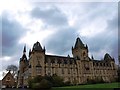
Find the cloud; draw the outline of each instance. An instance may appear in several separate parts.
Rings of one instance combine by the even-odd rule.
[[[67,54],[65,53],[70,54],[67,52],[70,52],[72,45],[73,42],[77,35],[77,30],[74,28],[70,27],[68,23],[68,19],[66,15],[61,11],[59,7],[55,6],[51,6],[47,8],[44,8],[44,9],[40,7],[38,8],[39,7],[34,8],[31,12],[32,17],[36,18],[37,19],[41,19],[44,23],[45,25],[49,26],[53,26],[54,30],[54,33],[53,33],[44,39],[47,39],[44,42],[45,47],[46,45],[47,53],[52,53],[62,55]]]
[[[25,34],[25,33],[24,29],[25,30],[20,24],[20,23],[13,19],[12,18],[11,16],[10,18],[8,13],[4,13],[3,12],[1,21],[2,25],[2,55],[5,56],[9,56],[15,54],[19,48],[20,45],[18,45],[18,42],[21,37]]]
[[[47,51],[50,52],[61,55],[68,54],[70,54],[71,51],[70,51],[74,42],[77,35],[76,30],[74,28],[70,28],[66,27],[67,28],[62,28],[57,31],[57,32],[53,34],[48,38],[45,40],[45,43]],[[67,53],[68,52],[70,53]]]
[[[116,63],[118,63],[118,56],[119,52],[118,51],[120,50],[119,47],[120,43],[119,45],[119,33],[118,35],[119,31],[118,22],[118,18],[117,14],[110,20],[108,20],[108,25],[107,29],[110,34],[110,37],[109,35],[110,39],[108,40],[112,41],[108,43],[111,45],[110,47],[112,51],[111,50],[111,55],[116,59]]]
[[[33,18],[40,19],[48,26],[51,25],[56,29],[53,34],[48,37],[50,38],[46,38],[44,46],[45,44],[46,46],[47,52],[51,52],[55,54],[61,54],[63,55],[71,52],[71,48],[74,44],[76,38],[79,32],[81,34],[79,34],[83,40],[83,42],[89,46],[90,52],[92,54],[98,58],[103,57],[105,53],[110,53],[110,55],[114,56],[116,55],[112,53],[115,52],[114,48],[117,47],[116,44],[117,38],[113,34],[117,35],[116,34],[117,29],[115,28],[117,27],[116,24],[117,16],[115,16],[117,11],[115,10],[117,7],[116,3],[106,2],[108,3],[102,3],[94,2],[88,3],[89,2],[85,3],[71,4],[56,5],[55,7],[51,6],[47,7],[47,9],[44,9],[40,7],[42,6],[33,9],[31,14]],[[72,22],[72,28],[69,23],[68,25],[69,20],[73,20],[74,19],[76,20],[70,22]],[[105,8],[108,7],[109,7],[109,9]],[[69,7],[72,6],[74,7]],[[110,11],[112,10],[113,12]],[[57,27],[60,26],[62,27]],[[55,14],[55,18],[54,16]]]
[[[91,37],[87,38],[87,36],[84,36],[84,40],[89,43],[88,44],[90,50],[90,54],[94,55],[95,57],[96,55],[99,51],[99,54],[98,54],[96,58],[103,57],[104,53],[109,53],[110,55],[116,59],[116,64],[118,61],[117,62],[118,58],[118,27],[117,29],[118,25],[117,18],[118,18],[116,12],[114,17],[113,18],[112,16],[110,20],[106,20],[106,26],[103,31],[97,34],[96,33],[94,37]],[[104,52],[103,51],[100,50],[104,50]],[[101,54],[100,54],[101,52],[103,53]],[[99,28],[98,29],[99,31]]]
[[[23,9],[23,12],[18,12],[19,9],[15,10],[16,11],[14,17],[16,18],[10,17],[9,13],[13,13],[12,11],[6,14],[7,13],[3,13],[2,17],[0,20],[2,24],[2,50],[3,56],[2,60],[4,60],[3,67],[4,70],[8,65],[13,63],[14,60],[14,64],[18,65],[19,61],[19,59],[22,55],[23,45],[25,42],[28,48],[27,49],[37,41],[39,41],[43,47],[45,45],[46,49],[46,53],[50,53],[60,55],[64,55],[64,56],[68,54],[72,55],[71,52],[71,47],[74,46],[77,36],[80,35],[80,37],[84,44],[88,44],[90,54],[94,55],[95,59],[102,59],[105,53],[110,53],[110,55],[116,58],[117,52],[117,28],[116,22],[118,18],[116,17],[117,13],[116,3],[90,3],[86,2],[88,3],[84,3],[58,4],[44,4],[38,3],[38,5],[34,4],[34,6],[30,5],[30,9]],[[84,32],[84,35],[81,35],[80,31]],[[21,39],[21,43],[19,43],[20,41]]]
[[[49,26],[49,25],[56,26],[54,27],[61,26],[69,24],[67,23],[67,19],[64,13],[63,13],[56,7],[51,7],[42,9],[38,7],[34,8],[31,12],[31,16],[37,19],[41,19],[43,22]]]

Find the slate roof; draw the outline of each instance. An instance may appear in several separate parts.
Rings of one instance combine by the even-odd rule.
[[[84,45],[80,38],[78,37],[76,40],[76,42],[74,48],[78,48],[79,47],[84,48]]]
[[[33,46],[33,50],[36,51],[42,51],[42,47],[40,43],[37,41]]]
[[[72,63],[76,64],[76,60],[74,58],[67,56],[69,57],[62,56],[50,55],[45,55],[45,63],[49,61],[47,60],[50,59],[51,63],[55,63],[56,59],[57,60],[57,63],[61,64],[59,63],[69,64],[67,63],[74,64]]]

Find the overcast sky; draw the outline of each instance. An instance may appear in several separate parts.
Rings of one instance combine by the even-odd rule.
[[[71,47],[74,46],[77,37],[79,36],[83,42],[83,43],[88,45],[89,51],[89,56],[93,55],[95,59],[100,60],[103,58],[105,53],[109,53],[111,56],[115,58],[117,64],[118,62],[118,57],[117,59],[118,53],[118,3],[116,2],[104,2],[105,0],[101,0],[102,2],[61,2],[48,2],[50,1],[44,2],[37,1],[35,2],[29,2],[26,0],[24,2],[21,0],[5,0],[2,2],[4,3],[0,5],[0,26],[2,39],[1,41],[0,39],[2,48],[2,54],[0,57],[0,65],[2,62],[2,65],[0,69],[0,75],[2,75],[2,70],[4,71],[8,65],[13,64],[17,65],[18,66],[20,58],[22,55],[24,45],[26,45],[27,51],[27,57],[28,55],[29,49],[32,49],[34,43],[38,41],[41,43],[42,47],[44,47],[45,45],[46,50],[46,54],[60,55],[67,56],[68,54],[72,57]]]

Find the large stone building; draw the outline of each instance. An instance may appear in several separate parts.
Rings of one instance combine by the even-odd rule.
[[[36,42],[33,46],[32,50],[29,51],[29,57],[27,60],[26,53],[26,47],[24,47],[23,54],[22,58],[20,58],[19,67],[18,85],[20,86],[22,85],[26,86],[28,78],[32,78],[38,75],[44,76],[47,75],[51,75],[55,74],[64,78],[64,81],[69,81],[74,84],[74,83],[79,84],[85,83],[90,79],[102,78],[103,80],[107,82],[111,82],[115,80],[116,77],[117,79],[117,71],[115,67],[115,61],[107,52],[104,56],[104,59],[102,60],[94,60],[94,59],[92,56],[91,59],[88,55],[89,49],[88,51],[88,46],[84,44],[83,43],[79,37],[76,40],[74,47],[71,48],[73,57],[67,56],[48,55],[45,54],[45,46],[43,49],[39,42]]]

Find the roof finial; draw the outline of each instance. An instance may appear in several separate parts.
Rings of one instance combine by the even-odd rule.
[[[25,43],[23,52],[25,55],[26,51],[26,45]]]

